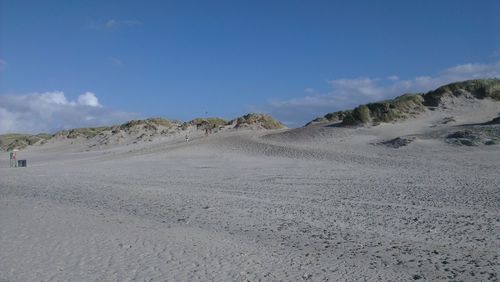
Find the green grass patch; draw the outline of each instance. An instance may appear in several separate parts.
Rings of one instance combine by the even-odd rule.
[[[214,129],[222,127],[228,124],[228,121],[224,119],[220,118],[213,117],[211,118],[197,118],[192,120],[187,123],[187,125],[192,125],[198,127],[196,128],[209,129]]]
[[[423,95],[424,101],[424,105],[428,106],[435,107],[439,106],[443,98],[448,97],[460,97],[466,93],[470,93],[476,98],[480,99],[489,98],[500,101],[500,79],[486,79],[470,80],[448,84],[440,87]]]
[[[232,122],[236,123],[235,124],[235,127],[242,127],[255,124],[260,125],[262,128],[267,129],[278,129],[285,128],[285,126],[280,122],[270,116],[266,114],[261,114],[251,113],[238,118]]]
[[[29,134],[6,134],[0,135],[0,149],[5,151],[9,151],[15,149],[22,149],[30,145],[34,145],[38,142],[46,140],[51,138],[51,135],[42,133],[42,134],[33,135]]]

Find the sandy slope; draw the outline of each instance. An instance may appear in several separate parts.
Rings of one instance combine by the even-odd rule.
[[[8,169],[5,155],[0,159],[0,281],[130,281],[285,280],[439,280],[444,279],[470,281],[498,280],[500,238],[500,198],[498,165],[500,160],[500,146],[463,147],[446,144],[441,140],[422,137],[428,132],[441,129],[438,121],[447,113],[431,113],[424,122],[415,120],[369,128],[348,129],[331,126],[315,126],[289,131],[266,132],[247,131],[227,132],[208,137],[198,136],[188,143],[182,141],[182,136],[153,142],[88,151],[83,147],[56,144],[32,148],[20,154],[31,162],[27,169]],[[420,138],[408,146],[397,149],[372,144],[385,139],[418,132]],[[466,113],[459,117],[461,123],[470,121]],[[491,119],[494,109],[482,117]]]

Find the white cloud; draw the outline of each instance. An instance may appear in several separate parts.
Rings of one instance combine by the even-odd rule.
[[[332,87],[330,91],[326,93],[319,93],[307,91],[305,96],[286,100],[270,100],[265,108],[260,110],[269,113],[279,119],[290,121],[289,125],[296,126],[300,126],[314,118],[325,114],[329,112],[351,108],[361,104],[394,97],[405,93],[420,92],[425,92],[436,88],[442,85],[453,82],[479,78],[489,78],[500,77],[500,62],[489,64],[464,64],[451,67],[442,71],[434,76],[420,76],[410,79],[404,80],[395,75],[390,76],[385,79],[372,78],[366,77],[350,79],[341,79],[331,80],[327,82]]]
[[[25,132],[31,133],[44,132],[52,132],[63,129],[92,126],[110,125],[123,122],[134,118],[138,118],[136,114],[111,110],[101,105],[98,100],[95,94],[91,92],[87,92],[79,96],[76,101],[69,101],[62,91],[52,91],[54,92],[36,93],[24,95],[6,95],[0,96],[0,133]]]
[[[0,60],[0,71],[6,70],[5,69],[7,66],[7,62],[5,60],[1,59]]]
[[[384,89],[377,84],[379,79],[363,78],[358,78],[356,79],[341,79],[328,81],[336,91],[336,96],[355,96],[371,98],[380,98],[384,96]]]
[[[77,101],[79,105],[83,106],[98,107],[102,107],[99,103],[97,98],[94,93],[90,92],[86,92],[78,97]]]
[[[63,92],[57,91],[53,92],[48,92],[37,95],[36,95],[39,100],[43,105],[50,104],[61,105],[65,105],[70,104],[66,98]]]

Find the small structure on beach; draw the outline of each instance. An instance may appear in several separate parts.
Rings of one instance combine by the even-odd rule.
[[[27,167],[27,160],[18,160],[17,156],[17,152],[19,152],[19,150],[15,148],[9,153],[10,157],[10,167],[15,167],[13,168],[22,167]]]

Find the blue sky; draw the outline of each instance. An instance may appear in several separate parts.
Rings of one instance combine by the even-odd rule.
[[[454,80],[500,75],[500,1],[210,1],[46,1],[0,0],[0,132],[21,132],[50,131],[66,127],[95,125],[118,122],[131,118],[159,116],[184,120],[206,115],[232,118],[251,111],[267,112],[292,126],[299,126],[313,118],[335,110],[412,91],[425,91]]]

